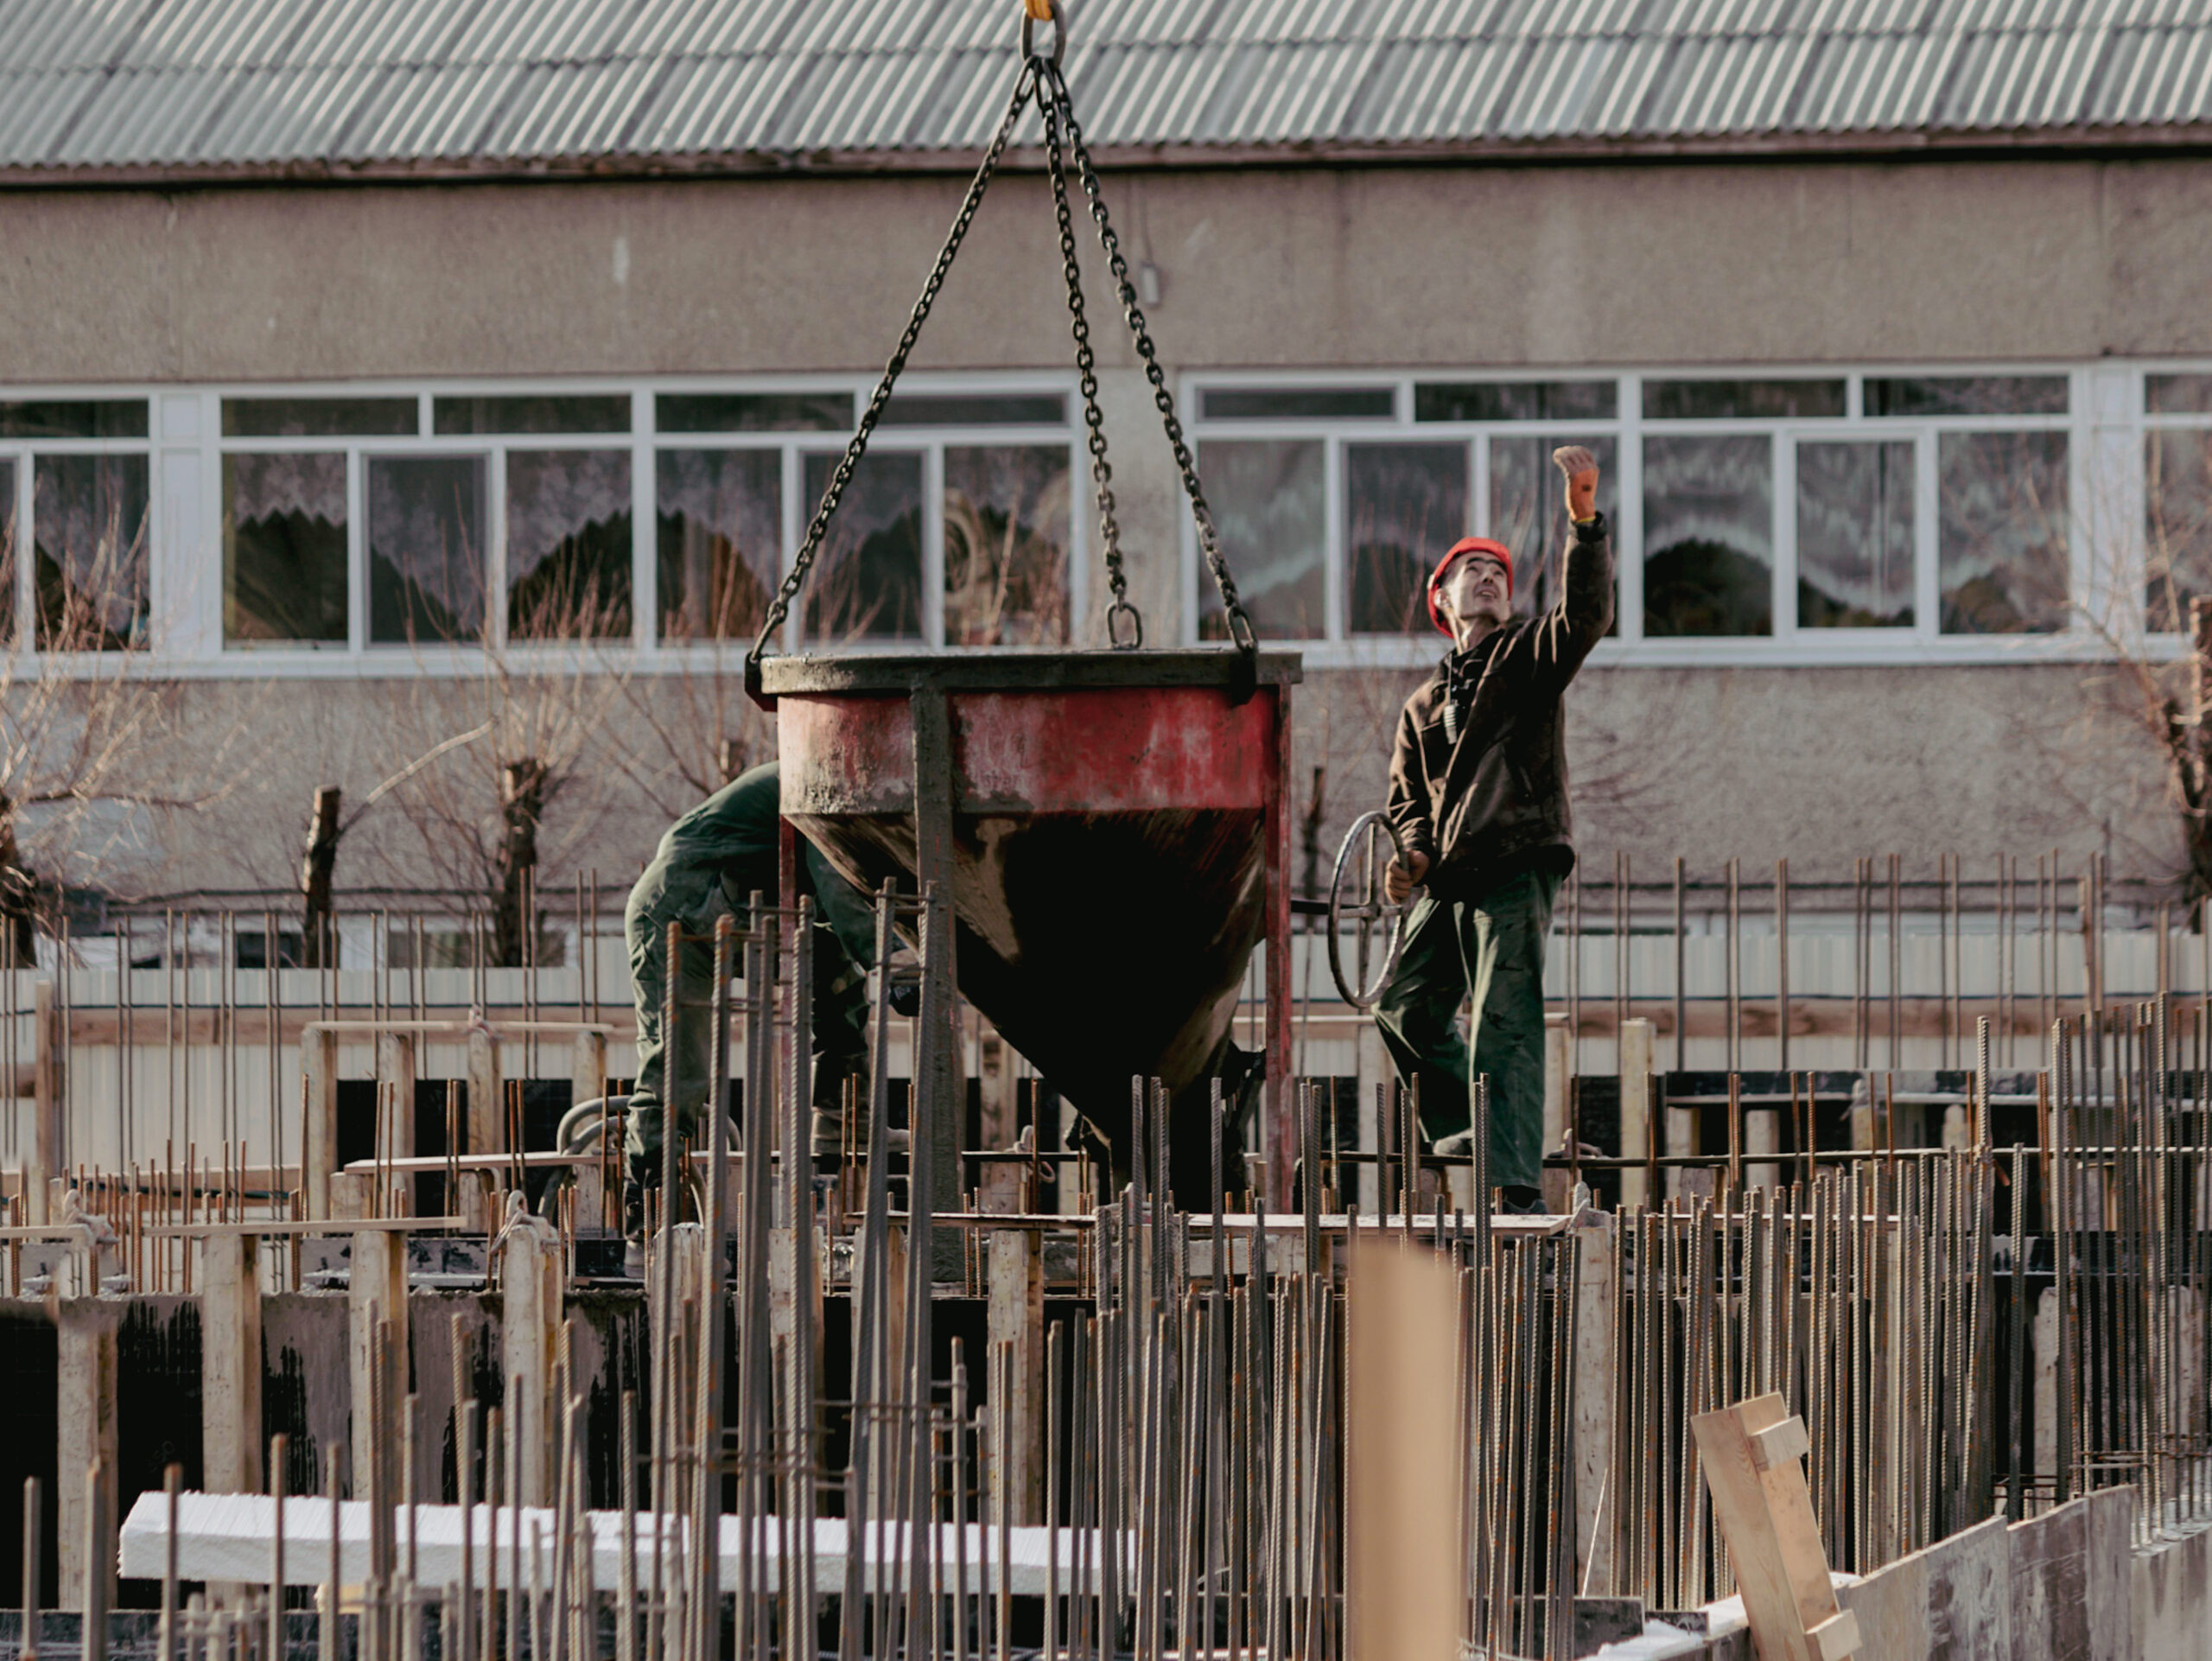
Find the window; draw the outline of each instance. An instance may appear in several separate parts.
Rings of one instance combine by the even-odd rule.
[[[906,394],[893,395],[887,403],[880,420],[884,426],[988,426],[1055,424],[1066,420],[1066,400],[1059,394]]]
[[[1395,391],[1389,386],[1336,387],[1261,386],[1208,388],[1200,394],[1203,416],[1209,420],[1252,420],[1391,418],[1395,411]]]
[[[706,393],[662,393],[656,398],[656,427],[661,433],[849,431],[855,424],[853,393],[827,392]]]
[[[2144,398],[2145,480],[2103,480],[2104,493],[2142,488],[2150,544],[2141,615],[2154,629],[2183,628],[2189,598],[2212,592],[2212,370],[2177,368],[2140,374],[2105,366],[2070,370],[1575,375],[1417,374],[1397,382],[1193,378],[1186,398],[1200,474],[1240,595],[1263,638],[1306,642],[1325,665],[1338,643],[1359,649],[1349,661],[1419,660],[1435,650],[1422,587],[1441,550],[1464,533],[1494,537],[1514,551],[1516,611],[1531,616],[1556,602],[1568,532],[1553,451],[1572,442],[1598,454],[1619,582],[1611,634],[1636,661],[1871,660],[1921,651],[1986,657],[2008,638],[2063,634],[2086,642],[2075,596],[2095,589],[2076,567],[2122,554],[2090,549],[2076,527],[2083,489],[2083,376],[2095,377],[2105,409],[2117,373]],[[1219,608],[1185,525],[1190,639],[1221,638]]]
[[[2068,381],[2064,376],[1944,376],[1911,378],[1869,376],[1865,385],[1866,412],[1871,417],[2065,414],[2069,404]]]
[[[1796,448],[1796,619],[1800,629],[1908,627],[1915,620],[1913,570],[1915,449],[1911,442],[1808,440]]]
[[[223,400],[223,431],[225,437],[342,436],[414,436],[419,430],[418,401],[413,398],[239,398]]]
[[[1414,388],[1414,419],[1418,422],[1482,422],[1611,420],[1618,412],[1617,384],[1610,380],[1417,383]]]
[[[778,583],[781,533],[782,457],[775,449],[663,449],[656,455],[657,547],[659,638],[672,642],[753,638],[766,615],[770,596]]]
[[[1941,506],[1939,538],[1942,627],[1945,633],[2054,633],[2066,626],[2069,601],[2067,434],[2033,432],[1943,432],[1938,444]]]
[[[1497,538],[1514,553],[1516,610],[1529,616],[1556,602],[1567,534],[1552,451],[1573,442],[1598,453],[1620,582],[1605,662],[1937,662],[2093,652],[2142,630],[2174,652],[2196,598],[2212,598],[2212,360],[2067,365],[1904,366],[1193,373],[1182,409],[1227,559],[1259,632],[1331,663],[1412,665],[1435,657],[1424,580],[1445,547],[1466,533]],[[535,648],[561,640],[705,658],[750,642],[790,570],[874,381],[845,374],[734,380],[73,389],[0,388],[0,640],[35,651],[147,650],[264,672],[309,672],[308,660],[442,646]],[[986,649],[1101,640],[1089,542],[1095,515],[1079,400],[1068,376],[915,374],[890,402],[782,638],[785,648]],[[1180,616],[1147,619],[1149,639],[1220,640],[1224,623],[1185,515]],[[1125,492],[1121,519],[1141,565],[1157,531],[1157,496]]]
[[[1214,440],[1198,446],[1198,458],[1224,559],[1236,580],[1242,604],[1259,634],[1274,639],[1319,639],[1326,636],[1325,445],[1320,440],[1285,439]],[[1226,639],[1226,620],[1210,584],[1202,600],[1201,638]]]
[[[277,643],[297,645],[345,644],[347,640],[347,458],[344,453],[264,454],[227,454],[223,459],[224,638],[226,645]]]
[[[480,639],[486,624],[486,460],[481,456],[372,456],[367,465],[367,531],[371,642],[380,645],[462,643]]]
[[[1440,550],[1465,533],[1470,506],[1469,456],[1465,444],[1427,442],[1387,444],[1348,443],[1345,447],[1344,541],[1348,567],[1348,628],[1355,634],[1402,634],[1428,625],[1425,583]]]
[[[853,473],[807,581],[804,633],[809,642],[830,645],[874,640],[917,641],[923,640],[924,457],[920,453],[871,449]],[[805,500],[811,504],[823,497],[842,457],[817,451],[805,457]]]
[[[1764,435],[1652,435],[1643,442],[1644,530],[1644,632],[1652,636],[1745,636],[1771,633],[1774,554],[1771,439]]]
[[[628,451],[592,449],[518,450],[505,455],[507,632],[510,640],[621,640],[632,632],[632,569],[631,459]]]
[[[944,639],[947,645],[976,646],[1061,645],[1069,640],[1068,583],[1071,470],[1069,449],[1065,446],[948,447],[944,455]]]
[[[434,400],[434,432],[439,435],[540,435],[627,433],[631,426],[631,398],[626,394],[442,397]]]
[[[34,591],[38,646],[44,651],[73,652],[143,648],[148,643],[149,596],[147,538],[149,497],[148,457],[144,455],[41,454],[35,457],[34,476]]]
[[[0,401],[0,439],[91,439],[146,438],[149,433],[149,405],[144,398],[131,399]]]
[[[1847,412],[1846,383],[1840,379],[1786,379],[1734,380],[1700,379],[1651,379],[1643,385],[1643,413],[1646,419],[1769,419],[1840,417]]]
[[[2145,376],[2145,413],[2152,417],[2196,417],[2193,420],[2163,422],[2145,434],[2145,626],[2156,632],[2188,633],[2191,601],[2212,595],[2212,373],[2160,373]]]

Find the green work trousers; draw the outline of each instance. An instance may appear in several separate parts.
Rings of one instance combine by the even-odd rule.
[[[631,1098],[625,1149],[630,1180],[648,1187],[658,1183],[664,1106],[673,1101],[679,1135],[695,1132],[703,1107],[711,1060],[712,945],[686,944],[677,970],[678,1022],[673,1043],[664,1031],[667,926],[677,922],[687,934],[711,937],[717,918],[732,911],[717,870],[655,859],[632,888],[626,911],[626,933],[635,998],[638,1067]],[[866,1054],[866,970],[852,962],[830,931],[817,921],[813,936],[813,1151],[818,1158],[835,1155],[840,1137],[843,1079],[858,1070]]]
[[[1402,1081],[1420,1080],[1421,1132],[1432,1142],[1470,1127],[1475,1079],[1490,1078],[1489,1182],[1495,1187],[1540,1185],[1544,1078],[1543,957],[1560,877],[1549,872],[1522,872],[1462,901],[1442,901],[1424,895],[1408,919],[1408,935],[1397,970],[1376,1006],[1376,1023]],[[1472,1055],[1457,1028],[1458,1012],[1471,996]]]

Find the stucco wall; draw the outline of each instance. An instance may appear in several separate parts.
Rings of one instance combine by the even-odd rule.
[[[1163,270],[1162,344],[1177,366],[1511,365],[2031,357],[2203,352],[2212,338],[2197,277],[2212,250],[2212,167],[2181,158],[2109,162],[1843,162],[1194,172],[1116,176],[1109,188],[1128,243]],[[879,364],[960,195],[957,179],[791,177],[778,180],[9,194],[0,198],[0,364],[11,381],[850,369]],[[999,183],[943,296],[918,363],[969,367],[1060,364],[1066,332],[1044,182],[1014,175]]]
[[[2212,263],[2212,168],[2193,159],[1775,163],[1153,173],[1109,181],[1127,243],[1164,274],[1155,325],[1170,371],[1228,366],[1632,365],[2045,358],[2212,353],[2200,274]],[[868,370],[887,351],[959,195],[957,179],[795,177],[746,181],[0,194],[0,373],[9,384]],[[2154,876],[2173,867],[2176,837],[2154,757],[2095,674],[2070,666],[1996,668],[1590,670],[1572,703],[1584,848],[1605,863],[1619,846],[1654,875],[1672,855],[1847,873],[1855,855],[2109,850],[2120,870]],[[944,369],[1064,366],[1067,321],[1044,182],[1018,175],[999,185],[940,301],[915,364]],[[1093,258],[1093,305],[1125,544],[1155,639],[1173,636],[1179,519],[1173,471]],[[1381,793],[1381,748],[1406,676],[1317,671],[1301,698],[1301,796],[1313,760],[1329,763],[1332,829]],[[276,742],[257,752],[251,799],[296,804],[332,766],[329,749]],[[369,682],[296,694],[327,724],[375,719],[401,692]],[[241,686],[193,697],[242,708]],[[187,845],[176,829],[145,840],[173,853]],[[224,728],[200,719],[179,741]]]

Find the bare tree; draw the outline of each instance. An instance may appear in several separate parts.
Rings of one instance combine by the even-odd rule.
[[[2152,435],[2148,446],[2145,520],[2139,557],[2130,534],[2094,563],[2107,579],[2075,595],[2063,592],[2063,563],[2040,582],[2047,608],[2076,620],[2102,647],[2097,662],[2082,675],[2081,714],[2068,738],[2079,753],[2110,758],[2115,733],[2139,741],[2157,767],[2166,800],[2177,815],[2177,843],[2152,829],[2157,819],[2114,812],[2076,787],[2074,766],[2052,767],[2050,788],[2154,872],[2162,868],[2184,906],[2212,895],[2212,620],[2205,595],[2212,591],[2212,432],[2168,431]],[[2078,515],[2047,536],[2063,550],[2069,534],[2076,546],[2091,549],[2098,524],[2120,525],[2124,503],[2103,503],[2106,512]],[[2031,502],[1999,521],[2044,525],[2062,516]],[[2187,649],[2171,649],[2177,634]]]
[[[422,662],[393,723],[390,754],[401,763],[342,824],[347,828],[385,799],[410,833],[386,859],[418,862],[446,891],[478,897],[491,920],[487,956],[498,965],[529,961],[537,908],[533,899],[540,866],[574,857],[620,802],[613,783],[630,775],[618,752],[618,721],[629,699],[630,671],[607,648],[627,639],[628,610],[589,585],[547,594],[524,618],[511,622],[507,640],[459,649],[449,665]]]
[[[243,717],[214,731],[197,731],[189,762],[180,758],[178,686],[152,671],[143,650],[148,637],[144,520],[126,525],[120,502],[109,497],[90,504],[97,518],[78,525],[59,512],[55,548],[39,547],[31,635],[26,640],[12,627],[16,551],[0,519],[0,922],[19,956],[28,958],[36,926],[54,927],[65,889],[76,883],[114,890],[133,856],[145,855],[154,820],[214,804],[231,788],[232,755],[246,728]]]

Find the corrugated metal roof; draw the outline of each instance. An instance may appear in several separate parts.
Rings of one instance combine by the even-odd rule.
[[[785,159],[892,166],[972,155],[988,138],[1014,72],[1015,0],[0,0],[0,177],[321,171],[333,173],[772,164]],[[2212,0],[1079,0],[1066,65],[1093,145],[1109,155],[1387,155],[1451,152],[2199,141],[2212,132]]]

